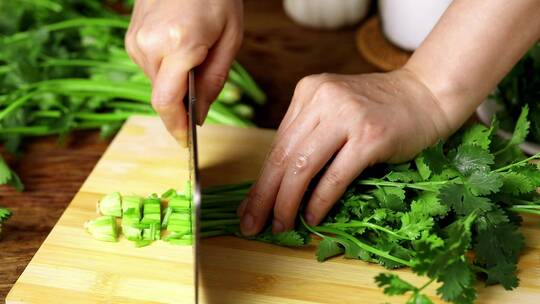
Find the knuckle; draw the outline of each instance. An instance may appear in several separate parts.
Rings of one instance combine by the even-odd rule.
[[[176,97],[176,94],[172,92],[168,91],[164,91],[155,94],[151,101],[153,108],[158,112],[160,112],[167,109],[173,104]]]
[[[294,159],[294,161],[292,164],[292,173],[294,174],[298,174],[301,172],[306,171],[306,170],[309,166],[309,154],[304,152],[299,152]]]
[[[255,190],[249,193],[248,199],[250,203],[247,207],[250,211],[258,212],[258,210],[262,210],[262,208],[264,205],[264,197],[259,191]]]
[[[217,72],[211,74],[207,76],[208,85],[212,88],[213,88],[219,91],[222,88],[226,81],[228,77],[227,73],[221,72]]]
[[[316,191],[312,194],[313,198],[313,206],[317,208],[317,207],[328,206],[333,204],[332,200],[328,197],[319,191]]]
[[[388,129],[387,124],[366,117],[363,121],[361,125],[362,132],[366,140],[371,142],[376,140],[380,140],[381,139],[388,134]]]
[[[137,45],[142,51],[147,52],[155,48],[160,45],[156,40],[157,36],[156,37],[157,34],[150,30],[145,28],[140,28],[135,34],[135,35],[134,39]]]
[[[317,100],[326,101],[333,101],[337,96],[342,97],[346,96],[346,93],[343,87],[340,83],[333,81],[323,81],[323,82],[319,84],[317,89],[315,93],[315,97]]]
[[[343,175],[335,170],[331,169],[328,169],[325,173],[323,177],[323,182],[332,188],[341,187],[344,185],[344,180]]]
[[[288,157],[288,153],[286,149],[283,147],[278,145],[273,149],[272,150],[268,158],[270,163],[274,166],[279,168],[283,168],[285,165]]]

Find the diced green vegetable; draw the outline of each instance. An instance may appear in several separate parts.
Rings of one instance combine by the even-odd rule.
[[[117,217],[122,217],[122,201],[121,196],[119,192],[113,192],[106,195],[99,201],[98,206],[99,211],[103,215],[107,215]]]
[[[85,228],[94,238],[98,240],[112,242],[116,242],[118,237],[118,233],[116,221],[115,217],[111,216],[101,216],[85,223]]]
[[[174,213],[175,212],[188,212],[190,209],[191,205],[190,200],[183,196],[174,196],[169,199],[168,203],[168,207],[172,209]]]
[[[122,199],[122,209],[124,214],[133,214],[137,216],[139,219],[142,215],[142,203],[143,201],[141,197],[137,196],[123,196]]]

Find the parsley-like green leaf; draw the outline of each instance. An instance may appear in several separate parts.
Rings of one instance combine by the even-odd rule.
[[[0,155],[0,185],[4,185],[5,184],[9,185],[13,187],[18,191],[23,191],[24,187],[20,179],[16,173],[9,168],[7,164]]]
[[[452,159],[452,163],[459,172],[465,176],[469,175],[476,171],[489,171],[491,166],[494,162],[494,157],[486,150],[477,145],[469,144],[464,144],[459,146],[455,152]]]
[[[502,178],[499,173],[488,171],[482,171],[478,170],[480,171],[475,171],[467,178],[466,183],[467,186],[472,193],[477,196],[481,195],[485,195],[496,192],[500,189],[503,184]]]
[[[484,197],[474,196],[466,189],[464,185],[454,183],[446,185],[439,190],[439,196],[440,201],[456,212],[458,214],[463,215],[467,215],[471,213],[476,210],[482,211],[486,211],[491,209],[491,204],[489,199]]]
[[[449,209],[446,205],[441,204],[436,192],[423,192],[412,202],[411,207],[411,212],[415,214],[420,214],[433,217],[438,216],[442,216],[446,215]]]
[[[344,250],[334,238],[327,237],[320,241],[317,248],[316,253],[317,260],[320,262],[324,261],[334,256],[342,254]]]
[[[529,120],[528,122],[527,117],[529,112],[529,108],[528,105],[524,105],[522,109],[521,113],[516,123],[512,136],[507,145],[510,146],[518,145],[524,142],[528,134],[530,125]]]
[[[491,142],[490,135],[490,130],[484,126],[480,124],[475,124],[470,127],[463,132],[462,143],[465,144],[470,144],[477,145],[483,149],[488,150]]]
[[[390,295],[402,295],[408,292],[414,292],[418,289],[409,283],[403,280],[398,276],[394,274],[385,273],[381,273],[375,277],[375,281],[378,287],[383,288],[385,294]]]
[[[474,275],[467,262],[460,260],[456,260],[443,270],[437,280],[443,283],[441,287],[437,289],[437,293],[440,294],[442,299],[456,303],[473,303],[476,297],[476,293],[473,282],[474,278]]]
[[[501,190],[505,193],[509,193],[514,195],[518,195],[531,192],[536,190],[536,185],[525,175],[520,173],[514,172],[505,172],[501,174],[502,178],[503,185]]]

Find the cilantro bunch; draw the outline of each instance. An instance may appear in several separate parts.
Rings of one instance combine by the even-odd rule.
[[[517,270],[517,261],[523,246],[523,237],[518,228],[521,222],[520,212],[540,214],[540,202],[536,190],[540,185],[540,170],[528,161],[539,158],[538,154],[527,159],[517,147],[526,138],[529,127],[527,119],[528,110],[526,106],[519,117],[513,136],[510,140],[504,140],[495,135],[499,124],[495,119],[490,128],[477,124],[464,129],[444,143],[440,142],[426,149],[409,163],[384,167],[374,174],[361,177],[352,184],[332,212],[320,226],[310,227],[302,221],[303,225],[322,239],[317,249],[317,260],[322,261],[334,256],[344,254],[346,258],[358,259],[379,264],[389,269],[409,266],[416,274],[429,277],[428,283],[421,287],[415,287],[394,274],[381,274],[374,279],[387,295],[398,295],[409,293],[411,297],[408,303],[431,303],[430,299],[422,293],[423,289],[433,282],[440,282],[437,292],[443,300],[454,303],[473,303],[476,297],[475,282],[479,279],[484,279],[486,284],[500,284],[509,291],[518,285]]]

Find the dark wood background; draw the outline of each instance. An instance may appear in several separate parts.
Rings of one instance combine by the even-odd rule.
[[[22,194],[5,187],[0,187],[0,206],[6,206],[12,209],[14,215],[4,227],[3,237],[0,243],[0,302],[4,299],[11,287],[22,272],[108,145],[107,141],[100,140],[97,132],[79,132],[72,135],[65,145],[59,147],[55,138],[43,138],[28,141],[24,156],[10,161],[27,187]],[[324,31],[305,29],[292,22],[282,10],[281,1],[275,0],[245,0],[245,30],[244,43],[238,57],[239,61],[245,66],[268,95],[268,103],[257,111],[255,121],[261,127],[276,128],[287,109],[294,88],[298,80],[307,75],[324,72],[345,73],[361,73],[377,71],[377,68],[366,62],[356,50],[354,39],[355,27],[337,31]]]

